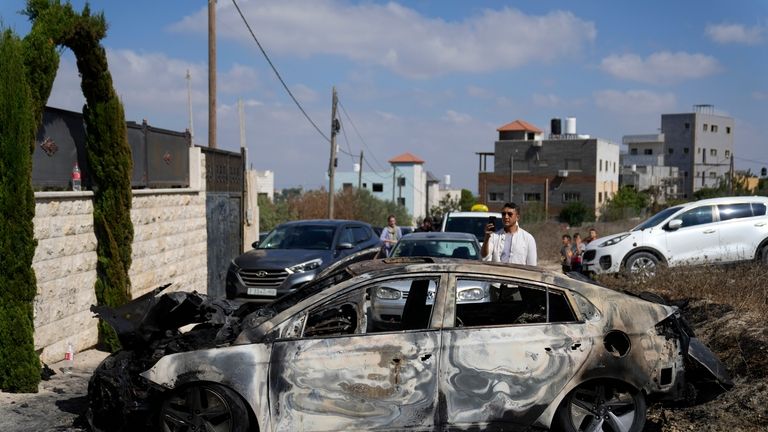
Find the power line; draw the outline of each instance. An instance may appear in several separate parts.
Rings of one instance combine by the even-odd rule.
[[[759,161],[751,159],[743,158],[735,156],[734,157],[734,158],[739,160],[744,161],[756,163],[761,164],[768,165],[768,162]]]
[[[232,0],[233,3],[244,23],[258,47],[282,85],[297,106],[306,118],[323,138],[328,142],[331,141],[309,116],[293,94],[283,79],[271,60],[253,32],[250,25],[245,17],[236,1],[237,0]]]
[[[358,130],[355,125],[351,118],[347,112],[343,104],[339,101],[339,106],[341,107],[342,111],[349,121],[361,141],[368,150],[370,155],[372,156],[374,160],[381,170],[386,170],[382,164],[378,160],[375,156],[375,154],[367,144]]]

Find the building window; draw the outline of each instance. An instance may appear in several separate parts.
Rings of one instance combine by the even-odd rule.
[[[717,156],[717,149],[710,149],[710,155],[713,156]]]
[[[578,192],[564,192],[562,196],[562,201],[565,203],[571,202],[580,201],[580,193]]]
[[[710,173],[710,178],[715,178],[717,177],[717,173],[715,172],[710,172],[709,175]]]
[[[372,191],[375,192],[383,192],[383,183],[373,183],[372,186]]]
[[[599,166],[598,171],[602,171],[603,170],[602,166],[603,168],[603,163],[602,159],[599,159]]]
[[[362,183],[362,186],[364,189],[367,188],[367,183]]]
[[[718,132],[718,125],[711,125],[711,132],[716,132],[714,133]]]
[[[644,151],[644,155],[651,155],[653,154],[653,150],[651,149],[645,149]]]
[[[689,148],[687,147],[686,147],[683,149],[683,153],[686,154],[690,153],[689,152]]]
[[[638,152],[637,148],[634,148],[630,149],[630,154],[633,155],[637,155],[638,153]]]
[[[674,150],[673,148],[669,148],[668,151],[669,154],[673,154]]]
[[[726,133],[729,134],[731,133],[731,129],[730,127],[726,127]]]
[[[499,193],[495,192],[489,192],[489,201],[504,201],[504,194],[503,192]]]
[[[405,207],[405,198],[403,197],[398,197],[397,200],[397,205]]]
[[[729,150],[725,150],[725,157],[728,158],[730,157],[730,152]]]
[[[353,186],[352,183],[343,183],[342,185],[342,189],[345,191],[352,190]]]
[[[598,192],[598,203],[602,203],[603,199],[603,194],[602,192]]]
[[[565,159],[565,169],[569,171],[581,171],[581,160],[579,159]]]
[[[690,129],[690,123],[686,122],[685,121],[684,126],[686,130]]]
[[[398,186],[402,187],[406,186],[406,181],[405,177],[398,177]]]
[[[613,165],[613,172],[616,173],[617,171],[617,164],[614,160]]]
[[[706,132],[708,131],[708,124],[704,123],[703,126],[703,131]]]
[[[541,195],[541,193],[525,193],[524,196],[524,201],[527,202],[539,202],[542,200]]]

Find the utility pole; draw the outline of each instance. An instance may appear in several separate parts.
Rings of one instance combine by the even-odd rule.
[[[209,102],[208,113],[209,117],[208,146],[211,148],[217,148],[216,137],[216,129],[217,125],[216,118],[216,0],[208,0],[208,43],[209,89]]]
[[[187,69],[186,77],[187,81],[188,91],[188,103],[189,125],[190,141],[192,145],[194,142],[194,128],[192,106],[192,100],[191,79],[191,75],[189,69]]]
[[[329,196],[328,219],[334,219],[334,179],[336,164],[336,135],[340,128],[340,124],[336,117],[337,106],[338,100],[335,85],[332,90],[332,105],[331,128],[331,152],[329,166]]]
[[[361,149],[359,163],[358,182],[358,189],[362,189],[362,178],[363,156],[363,152]]]
[[[512,151],[510,154],[510,166],[509,187],[509,202],[513,202],[514,201],[513,196],[513,182],[514,160],[514,154]]]
[[[733,196],[734,190],[734,157],[732,153],[730,157],[729,178],[729,194]]]

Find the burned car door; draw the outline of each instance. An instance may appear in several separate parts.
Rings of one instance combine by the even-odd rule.
[[[274,341],[270,366],[270,411],[275,430],[298,430],[315,431],[433,429],[437,396],[437,362],[440,339],[440,331],[430,328],[434,301],[429,286],[440,286],[440,277],[397,277],[367,282],[310,307],[303,312],[303,329],[297,337]],[[390,283],[394,280],[410,284],[410,291],[404,309],[400,328],[381,331],[370,326],[371,295],[381,284]]]
[[[447,295],[463,285],[476,285],[489,284],[490,297],[488,302],[471,303],[456,301],[454,308],[446,307],[445,325],[440,362],[439,388],[446,401],[440,414],[446,428],[487,427],[515,428],[530,426],[552,402],[583,364],[589,352],[591,342],[582,336],[583,324],[579,322],[565,292],[549,287],[516,280],[461,276],[452,278]]]

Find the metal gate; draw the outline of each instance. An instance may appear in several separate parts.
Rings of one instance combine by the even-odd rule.
[[[208,295],[224,298],[225,293],[226,273],[231,260],[240,255],[243,249],[243,221],[244,159],[243,154],[205,147],[201,147],[202,151],[205,156],[206,176],[206,209],[207,231],[208,288]]]

